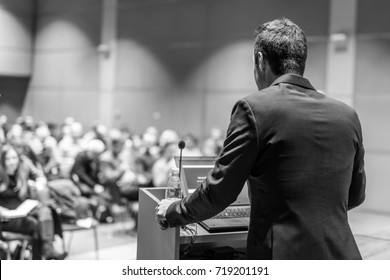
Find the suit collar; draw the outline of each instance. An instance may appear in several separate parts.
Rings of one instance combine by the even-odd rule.
[[[296,85],[302,87],[310,89],[315,90],[315,89],[307,79],[299,75],[295,74],[284,74],[276,79],[271,85],[272,86],[277,85],[281,83],[287,83]]]

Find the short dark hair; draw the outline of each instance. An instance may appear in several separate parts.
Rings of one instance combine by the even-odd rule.
[[[276,75],[280,75],[288,73],[293,73],[303,75],[305,68],[307,53],[307,43],[305,35],[301,28],[290,20],[286,18],[278,19],[262,24],[256,29],[255,33],[256,39],[255,37],[254,53],[256,61],[257,61],[258,52],[262,52],[263,56],[270,64],[271,69]]]

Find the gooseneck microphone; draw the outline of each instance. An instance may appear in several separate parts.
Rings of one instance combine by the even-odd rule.
[[[186,144],[185,143],[183,140],[180,140],[178,144],[178,146],[180,150],[179,165],[179,177],[181,180],[181,176],[182,162],[182,151],[185,147]]]
[[[181,148],[181,150],[185,148],[186,145],[184,141],[182,140],[180,142],[179,140],[178,146],[180,150]]]

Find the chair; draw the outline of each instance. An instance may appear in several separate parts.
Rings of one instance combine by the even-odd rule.
[[[32,254],[31,250],[29,256],[27,253],[29,245],[31,244],[32,238],[31,236],[13,232],[4,231],[0,232],[0,240],[4,242],[6,246],[6,257],[7,261],[12,259],[12,255],[10,243],[16,241],[18,241],[21,245],[19,255],[19,259],[24,260],[27,255],[27,259],[31,259],[32,258]]]
[[[111,208],[111,214],[112,212],[114,218],[114,222],[119,224],[120,226],[121,224],[121,229],[115,231],[115,234],[122,235],[132,235],[137,229],[137,223],[138,205],[138,201],[130,201],[126,198],[122,197],[119,204],[116,205],[116,210],[113,209],[115,208]],[[134,220],[134,225],[130,227],[129,226],[129,221],[132,221],[130,220]]]
[[[96,259],[99,259],[99,249],[98,236],[97,229],[98,223],[95,221],[88,226],[81,226],[77,224],[75,223],[77,222],[61,222],[62,230],[63,233],[67,231],[70,235],[67,246],[66,245],[65,237],[63,235],[61,236],[63,251],[64,253],[69,254],[71,248],[71,244],[73,239],[73,235],[75,231],[91,230],[93,233],[94,242],[95,254]]]
[[[68,256],[70,251],[74,232],[78,231],[89,230],[93,232],[94,239],[94,243],[96,259],[99,259],[99,250],[98,235],[97,230],[98,222],[92,218],[88,218],[84,220],[76,220],[75,218],[69,219],[64,219],[63,213],[60,207],[56,206],[51,207],[53,213],[55,228],[57,228],[56,233],[61,239],[63,251]],[[63,232],[68,232],[70,235],[67,245]],[[85,221],[89,223],[82,224],[81,221]]]

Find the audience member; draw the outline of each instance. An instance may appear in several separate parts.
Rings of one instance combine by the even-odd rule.
[[[112,197],[100,182],[99,173],[99,155],[105,150],[105,146],[103,142],[97,139],[93,139],[88,144],[87,149],[82,151],[76,156],[74,164],[70,172],[70,178],[80,189],[82,196],[89,198],[95,218],[102,222],[111,222],[112,218],[109,212],[108,206]]]
[[[29,198],[34,198],[31,189],[34,186],[39,189],[45,186],[37,186],[43,182],[38,180],[39,176],[35,168],[27,158],[17,153],[16,149],[11,146],[7,145],[1,149],[0,158],[0,219],[1,217],[1,211],[5,209],[15,209],[24,201]],[[53,212],[46,206],[41,204],[31,211],[26,217],[11,219],[2,219],[1,226],[2,230],[30,235],[34,238],[34,258],[38,258],[41,254],[45,259],[63,259],[65,255],[58,252],[54,249],[53,244],[55,231],[53,219]]]
[[[109,134],[108,149],[99,157],[100,165],[100,177],[101,181],[108,189],[113,198],[113,202],[120,204],[121,202],[121,192],[119,187],[124,178],[135,177],[135,176],[130,170],[130,156],[129,152],[124,149],[125,140],[119,130],[111,130]],[[131,172],[131,176],[127,174]]]
[[[205,140],[203,144],[202,151],[205,156],[217,156],[219,155],[221,151],[223,146],[223,142],[222,133],[220,129],[216,128],[212,128],[210,132],[210,137]]]
[[[151,186],[151,175],[149,171],[148,163],[144,156],[138,154],[134,156],[129,149],[125,147],[126,140],[118,129],[110,132],[109,144],[110,143],[108,150],[103,153],[100,158],[100,167],[102,182],[109,185],[109,187],[115,197],[116,195],[116,200],[119,204],[121,197],[124,197],[131,201],[138,201],[138,191],[140,187],[146,187]]]
[[[37,153],[35,152],[34,151],[31,146],[29,141],[31,138],[31,132],[26,132],[24,130],[20,136],[18,133],[12,133],[12,132],[8,134],[8,143],[14,147],[12,148],[15,148],[19,154],[24,156],[28,158],[32,163],[41,177],[43,178],[44,174],[42,166],[39,161]],[[41,152],[41,149],[37,149],[35,146],[37,152]]]
[[[183,151],[183,156],[191,157],[195,157],[202,156],[202,153],[199,147],[199,143],[197,138],[192,134],[190,133],[186,133],[182,138],[182,140],[186,143],[185,148]]]
[[[166,130],[162,132],[159,141],[160,147],[162,147],[162,151],[161,156],[154,164],[152,169],[153,183],[154,187],[166,187],[170,174],[171,169],[176,166],[175,164],[174,157],[177,153],[178,148],[177,146],[179,138],[176,132],[172,130]]]
[[[8,125],[8,120],[7,116],[3,115],[0,115],[0,145],[6,143],[6,136],[9,128]]]
[[[43,168],[44,173],[48,180],[49,181],[62,178],[62,174],[60,172],[61,167],[60,162],[59,152],[57,147],[57,143],[54,137],[49,137],[44,140],[43,145],[43,149],[41,154],[39,158]]]

